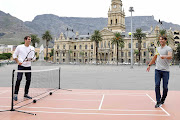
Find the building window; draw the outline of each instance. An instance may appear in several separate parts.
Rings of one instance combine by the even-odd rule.
[[[74,49],[76,50],[76,45],[74,45]]]
[[[112,44],[112,49],[114,49],[114,44]]]
[[[80,64],[81,63],[81,59],[79,59]]]
[[[87,49],[87,45],[85,45],[85,49]]]
[[[63,56],[64,58],[65,54],[63,51]]]
[[[101,42],[101,48],[103,48],[103,42]]]
[[[131,52],[128,52],[128,56],[131,57]]]
[[[91,49],[93,49],[93,45],[91,45]]]
[[[146,43],[145,44],[144,42],[143,47],[146,48]]]
[[[65,59],[63,59],[63,62],[65,62]]]
[[[80,49],[83,47],[80,45],[79,48]]]
[[[131,43],[130,44],[129,42],[128,47],[131,48]]]
[[[124,52],[121,52],[121,57],[124,57]]]
[[[106,48],[106,40],[104,43],[104,47]]]
[[[111,26],[112,24],[112,19],[111,21]]]
[[[67,48],[66,47],[65,43],[63,46],[63,49]]]
[[[138,48],[138,43],[136,43],[136,48]]]
[[[76,53],[74,53],[74,57],[76,57]]]
[[[57,58],[59,55],[57,51],[57,53]]]
[[[146,63],[146,59],[144,59],[144,63]]]
[[[144,56],[146,56],[146,52],[144,52]]]
[[[108,47],[110,48],[110,40],[108,43]]]
[[[57,45],[57,49],[59,49],[59,45]]]
[[[93,52],[91,52],[91,57],[93,54]]]
[[[117,18],[116,20],[116,25],[117,23]]]
[[[87,57],[87,52],[85,52],[85,56]]]
[[[85,59],[85,62],[87,62],[87,59]]]

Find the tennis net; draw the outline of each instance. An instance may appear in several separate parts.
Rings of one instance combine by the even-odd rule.
[[[13,70],[12,75],[12,101],[11,110],[18,109],[24,106],[28,105],[32,103],[36,103],[39,100],[49,95],[51,95],[60,88],[60,68],[56,68],[52,69],[36,70]],[[25,97],[24,97],[26,89],[25,90],[27,83],[26,77],[29,74],[31,76],[30,85],[28,95],[33,99],[29,99]],[[17,92],[16,83],[17,85],[17,75],[19,74],[23,74],[18,93],[14,94],[16,89]],[[17,98],[15,101],[15,97],[17,96]],[[27,102],[24,102],[25,101]]]

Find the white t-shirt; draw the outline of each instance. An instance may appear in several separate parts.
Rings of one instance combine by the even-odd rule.
[[[28,53],[32,50],[34,50],[34,47],[30,45],[28,47],[23,44],[22,45],[18,45],[13,55],[13,59],[18,58],[18,61],[22,63],[22,65],[20,66],[29,67],[31,66],[31,61],[24,61],[23,63],[23,61],[26,57]],[[35,57],[32,59],[34,60],[37,58]]]

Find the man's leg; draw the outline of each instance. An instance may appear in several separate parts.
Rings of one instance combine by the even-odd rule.
[[[26,79],[25,92],[24,90],[25,94],[28,94],[31,81],[31,72],[27,72],[29,73],[25,73]],[[26,70],[31,70],[31,67],[26,67]]]
[[[169,76],[169,72],[165,71],[163,71],[163,93],[161,101],[162,103],[163,104],[167,96],[168,90],[168,86]]]
[[[156,98],[157,104],[156,102],[155,108],[157,108],[161,106],[161,101],[160,100],[161,98],[160,89],[161,75],[161,71],[159,70],[155,70],[155,88]]]
[[[158,102],[160,102],[161,96],[160,89],[161,75],[161,71],[159,70],[155,70],[155,86],[156,100]]]
[[[16,101],[17,101],[17,97],[19,90],[20,84],[22,79],[23,73],[19,72],[17,74],[17,78],[15,86],[14,99]],[[24,69],[23,66],[19,66],[18,64],[18,70],[23,70]]]

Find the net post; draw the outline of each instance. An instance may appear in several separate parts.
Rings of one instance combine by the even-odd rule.
[[[13,109],[14,104],[13,101],[14,103],[13,99],[14,95],[14,75],[15,69],[13,69],[12,74],[12,93],[11,106],[11,110],[9,111],[14,111],[14,107]]]
[[[59,67],[59,89],[61,89],[60,86],[60,73],[61,67]]]

